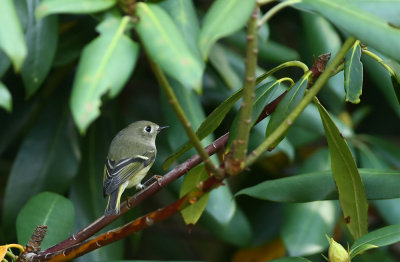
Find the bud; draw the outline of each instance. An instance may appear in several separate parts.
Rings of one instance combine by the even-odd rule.
[[[329,261],[330,262],[350,262],[350,256],[348,252],[344,249],[342,245],[338,243],[332,238],[330,238],[330,245],[328,253]]]

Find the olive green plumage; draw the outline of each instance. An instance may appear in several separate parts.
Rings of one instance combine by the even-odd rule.
[[[142,188],[141,181],[146,175],[148,171],[153,164],[157,153],[155,142],[157,134],[167,127],[160,127],[156,124],[149,121],[138,121],[131,124],[119,132],[112,141],[109,150],[104,170],[103,185],[103,193],[104,197],[108,197],[108,200],[105,215],[112,215],[120,213],[120,199],[122,194],[125,189],[135,186],[140,189]]]

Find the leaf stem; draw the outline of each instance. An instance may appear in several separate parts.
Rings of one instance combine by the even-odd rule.
[[[367,55],[369,56],[375,60],[385,68],[391,75],[395,75],[394,71],[388,65],[384,63],[383,59],[376,54],[366,49],[361,49],[363,54]]]
[[[205,164],[206,168],[210,175],[217,175],[217,176],[221,174],[221,170],[214,165],[206,151],[204,149],[198,137],[193,129],[191,124],[184,111],[180,105],[178,100],[176,96],[165,75],[159,66],[155,64],[149,56],[148,58],[149,62],[152,69],[161,87],[165,93],[169,102],[182,125],[190,141],[201,157]]]
[[[283,63],[276,67],[257,77],[256,82],[256,84],[258,84],[271,75],[280,70],[287,67],[298,67],[302,69],[305,74],[309,69],[307,65],[300,61],[294,60],[295,61],[290,61]]]
[[[228,174],[237,172],[232,169],[240,168],[240,163],[246,158],[249,135],[251,127],[251,120],[253,107],[255,86],[258,49],[258,41],[257,24],[259,8],[257,4],[249,20],[247,32],[247,40],[245,66],[245,75],[243,85],[243,98],[241,108],[239,114],[238,129],[237,134],[232,143],[232,154],[229,158],[228,156],[226,165]]]
[[[282,2],[273,7],[262,17],[258,23],[258,27],[260,27],[265,23],[273,16],[278,12],[288,6],[301,2],[301,0],[288,0],[283,2]],[[269,2],[268,0],[267,3]]]
[[[307,93],[299,104],[287,117],[276,129],[270,136],[265,139],[263,143],[256,148],[248,157],[245,162],[245,167],[249,166],[255,162],[273,143],[276,140],[283,134],[284,134],[306,107],[313,99],[322,88],[331,76],[332,72],[334,72],[337,66],[339,66],[346,54],[349,49],[354,44],[356,40],[354,37],[350,36],[345,42],[333,60],[326,69],[317,80],[311,89]]]

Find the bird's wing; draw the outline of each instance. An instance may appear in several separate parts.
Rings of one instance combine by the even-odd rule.
[[[144,154],[135,156],[131,158],[126,158],[122,159],[116,163],[112,160],[108,159],[107,158],[104,170],[103,187],[103,193],[104,197],[110,194],[118,188],[122,184],[128,180],[137,173],[144,168],[150,165],[154,162],[155,158],[155,151],[149,151]]]

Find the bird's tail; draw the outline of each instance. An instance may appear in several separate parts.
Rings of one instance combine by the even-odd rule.
[[[112,215],[116,215],[120,214],[120,199],[122,192],[121,193],[121,188],[118,189],[113,192],[108,196],[108,200],[105,212],[105,216]]]

